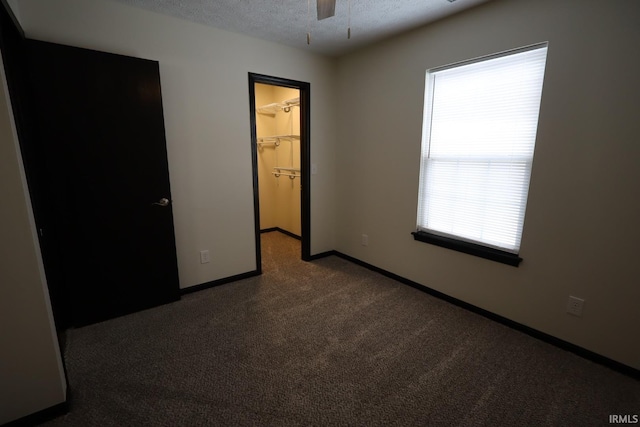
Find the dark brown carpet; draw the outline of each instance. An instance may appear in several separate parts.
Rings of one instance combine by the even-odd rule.
[[[640,382],[348,262],[333,256],[310,263],[300,261],[299,242],[278,232],[263,235],[263,275],[184,296],[179,302],[68,332],[65,353],[72,396],[70,413],[47,424],[53,426],[323,426],[327,425],[468,426],[607,426],[610,414],[640,414]]]

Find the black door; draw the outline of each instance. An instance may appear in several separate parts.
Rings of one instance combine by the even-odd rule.
[[[32,177],[36,221],[41,233],[41,244],[56,320],[74,326],[85,325],[179,299],[179,291],[173,222],[158,62],[29,40],[27,40],[27,68],[29,73],[30,123],[32,134],[28,141],[27,173]]]

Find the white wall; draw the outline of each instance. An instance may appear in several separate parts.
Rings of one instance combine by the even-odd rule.
[[[338,165],[337,250],[457,298],[634,367],[640,369],[640,331],[639,241],[640,125],[638,110],[640,55],[640,2],[629,0],[562,0],[497,0],[343,58],[339,64],[340,111]],[[519,269],[413,240],[410,231],[415,231],[425,69],[543,41],[550,42],[529,200],[520,255],[524,260]],[[581,319],[564,313],[569,294],[586,299],[584,315]],[[369,234],[369,247],[360,246],[361,233]]]
[[[118,3],[102,0],[19,0],[21,21],[27,37],[150,59],[159,61],[162,86],[180,280],[183,288],[255,270],[254,212],[253,208],[248,83],[248,71],[311,83],[311,159],[320,165],[320,173],[311,181],[311,254],[334,249],[334,157],[335,135],[334,104],[335,61],[303,51],[145,11]],[[211,264],[199,264],[199,250],[210,250]]]
[[[0,306],[0,425],[66,401],[66,384],[45,281],[38,243],[34,231],[33,218],[10,109],[3,64],[0,58],[0,201]]]

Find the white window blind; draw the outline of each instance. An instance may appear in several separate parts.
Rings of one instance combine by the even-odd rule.
[[[520,247],[537,127],[547,49],[546,44],[465,63],[427,71],[418,211],[418,230],[492,247],[516,254]]]

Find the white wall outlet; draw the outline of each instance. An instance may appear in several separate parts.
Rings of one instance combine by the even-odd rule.
[[[567,305],[567,313],[580,317],[582,316],[584,303],[585,303],[585,300],[573,296],[569,296],[568,302]]]
[[[201,264],[205,264],[210,262],[210,258],[209,251],[207,250],[203,250],[201,251],[200,252],[200,262]]]
[[[361,238],[361,242],[362,246],[368,246],[369,242],[369,238],[367,234],[362,234]]]
[[[311,174],[313,175],[317,175],[318,171],[318,165],[314,163],[312,163],[311,166]]]

